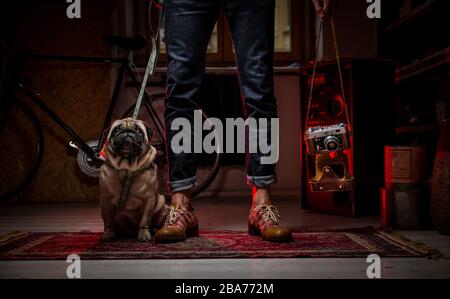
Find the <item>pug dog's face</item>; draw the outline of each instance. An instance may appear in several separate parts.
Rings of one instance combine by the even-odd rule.
[[[125,118],[127,119],[116,120],[112,125],[108,137],[108,150],[116,156],[119,156],[126,159],[132,159],[140,156],[148,150],[151,137],[151,129],[145,126],[142,121],[131,118]]]

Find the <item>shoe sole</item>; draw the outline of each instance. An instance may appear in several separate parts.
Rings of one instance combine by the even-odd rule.
[[[283,243],[292,242],[293,240],[292,235],[288,237],[278,237],[270,238],[270,239],[262,237],[262,236],[261,232],[257,229],[251,225],[249,223],[248,227],[248,231],[249,235],[254,236],[261,236],[263,240],[271,242]]]
[[[179,238],[163,237],[165,238],[161,238],[155,239],[155,243],[161,244],[174,243],[181,242],[186,240],[186,238]]]
[[[287,237],[289,238],[283,237],[279,237],[281,238],[273,238],[269,239],[267,238],[263,238],[263,240],[271,242],[280,243],[286,243],[291,242],[293,241],[292,237]]]
[[[175,243],[184,241],[188,238],[187,237],[198,237],[199,235],[199,230],[198,226],[196,226],[189,231],[187,232],[186,237],[169,237],[170,236],[155,238],[155,242],[158,243],[162,244],[163,243]]]

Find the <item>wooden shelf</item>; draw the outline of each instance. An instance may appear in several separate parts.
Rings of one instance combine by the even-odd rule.
[[[394,131],[398,134],[417,133],[430,132],[438,130],[439,128],[437,124],[423,124],[419,125],[412,125],[400,127],[396,127]]]
[[[410,78],[416,76],[450,62],[450,47],[430,55],[411,64],[396,70],[396,81],[400,82]]]
[[[403,25],[414,21],[426,14],[433,4],[434,4],[439,1],[437,0],[427,0],[429,1],[419,6],[410,12],[408,15],[401,18],[395,21],[386,27],[383,31],[387,33],[395,30],[399,28]]]

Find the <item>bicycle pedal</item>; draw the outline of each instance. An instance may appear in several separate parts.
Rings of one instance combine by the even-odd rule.
[[[70,140],[69,142],[69,146],[74,149],[79,150],[80,149],[73,140]]]

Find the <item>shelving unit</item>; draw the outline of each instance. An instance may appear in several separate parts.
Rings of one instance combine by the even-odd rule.
[[[392,59],[397,65],[396,76],[396,108],[397,122],[394,129],[396,134],[400,134],[406,143],[408,136],[417,139],[417,135],[432,134],[438,131],[439,125],[436,120],[436,103],[450,101],[450,29],[450,0],[393,0],[386,3],[384,7],[385,16],[380,20],[379,37],[379,54],[380,58]]]
[[[384,32],[390,32],[395,30],[404,25],[417,19],[425,15],[431,10],[433,5],[436,4],[437,0],[428,0],[421,4],[412,10],[409,14],[394,21],[384,29]]]
[[[427,177],[431,178],[440,126],[436,116],[438,104],[442,106],[448,117],[450,114],[448,110],[450,99],[450,29],[450,0],[391,0],[383,2],[383,9],[384,15],[379,24],[379,57],[392,60],[396,63],[396,122],[393,128],[395,135],[390,145],[421,145],[427,147],[427,154],[424,164]]]
[[[436,68],[450,63],[450,47],[448,47],[443,50],[437,52],[427,56],[411,64],[397,69],[396,74],[396,80],[398,83],[408,79],[422,74],[425,72],[430,71]]]

